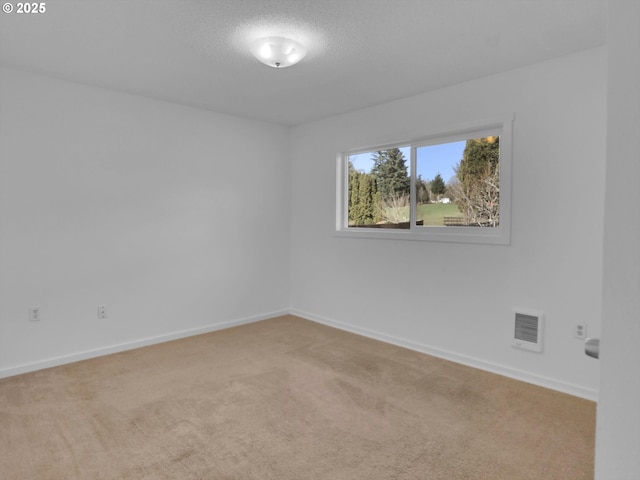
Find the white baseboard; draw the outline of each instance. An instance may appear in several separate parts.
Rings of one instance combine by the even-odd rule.
[[[429,345],[408,340],[360,327],[347,323],[329,319],[296,309],[291,309],[289,313],[296,316],[332,327],[388,343],[475,368],[504,376],[510,378],[597,402],[598,393],[597,391],[557,380],[552,378],[534,374],[509,367],[453,352]]]
[[[575,385],[544,376],[538,375],[453,352],[433,346],[408,340],[350,324],[326,318],[296,309],[289,309],[280,311],[217,323],[202,327],[184,330],[161,335],[56,357],[21,365],[0,369],[0,378],[3,378],[102,356],[211,332],[289,314],[346,331],[465,365],[486,371],[597,402],[598,392],[594,390]]]
[[[0,369],[0,378],[4,378],[12,376],[80,361],[147,346],[207,333],[232,327],[256,322],[283,315],[289,314],[289,310],[283,310],[265,314],[211,324],[206,326],[174,332],[118,344],[56,357],[21,365]]]

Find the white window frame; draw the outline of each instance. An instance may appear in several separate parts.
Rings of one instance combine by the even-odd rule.
[[[350,238],[385,239],[504,245],[510,245],[511,213],[512,132],[514,115],[510,114],[496,119],[483,121],[447,129],[416,139],[371,146],[340,152],[337,156],[336,213],[336,236]],[[454,226],[416,226],[416,150],[421,147],[489,136],[500,135],[500,224],[496,227]],[[410,146],[410,229],[385,229],[348,226],[348,160],[350,155]]]

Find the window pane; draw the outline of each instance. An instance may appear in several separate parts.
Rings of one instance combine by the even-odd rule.
[[[454,142],[420,147],[416,149],[416,217],[418,225],[431,226],[464,226],[495,227],[499,226],[499,136],[496,135]]]
[[[364,227],[369,228],[409,228],[410,182],[409,163],[410,147],[400,147],[363,153],[349,156],[348,161],[348,224],[350,228]]]

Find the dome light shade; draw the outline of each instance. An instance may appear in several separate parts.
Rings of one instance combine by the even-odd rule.
[[[258,60],[266,65],[276,68],[282,68],[291,66],[299,62],[306,55],[307,51],[303,45],[296,41],[285,37],[272,36],[259,39],[251,44],[251,52]]]

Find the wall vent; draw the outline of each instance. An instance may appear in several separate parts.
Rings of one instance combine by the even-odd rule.
[[[517,348],[538,352],[542,352],[542,342],[543,322],[544,318],[542,314],[535,312],[526,312],[519,310],[515,312],[514,323],[514,336],[512,345]]]

